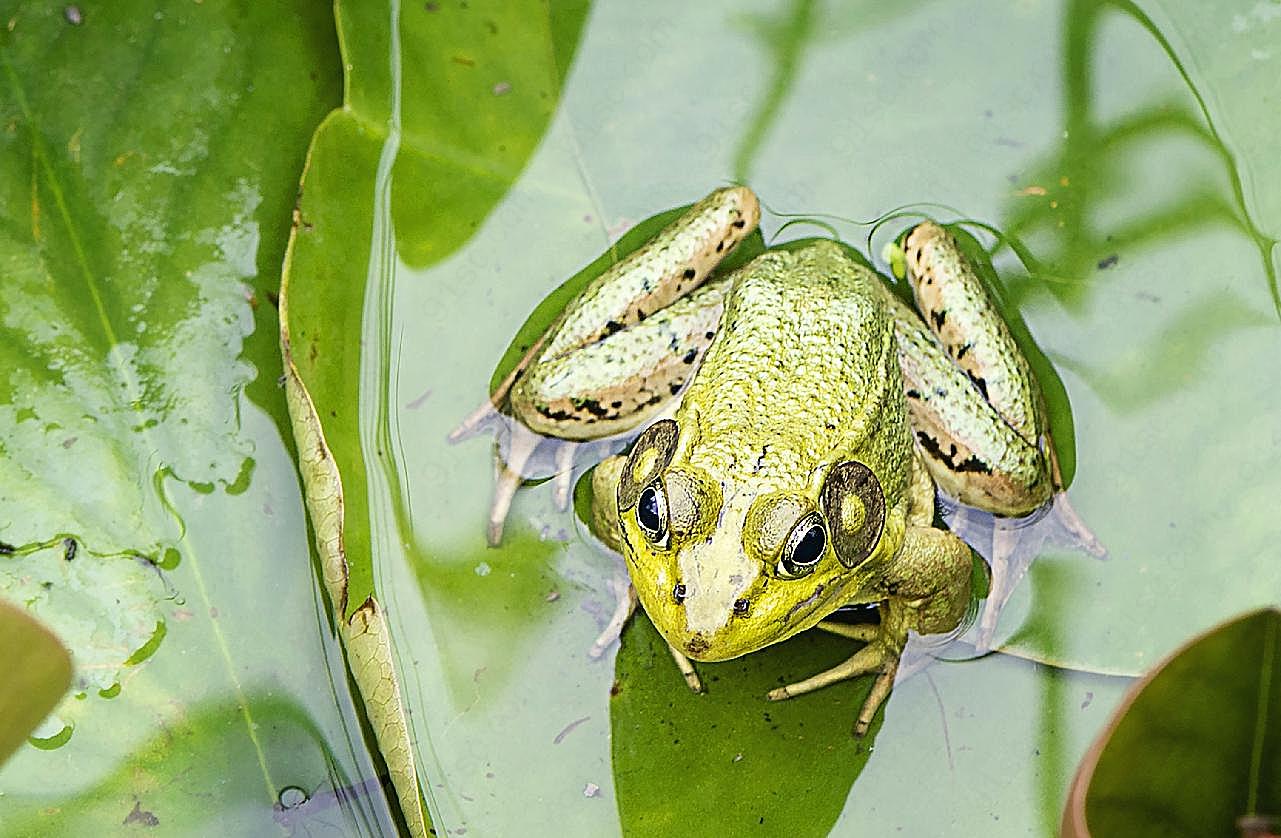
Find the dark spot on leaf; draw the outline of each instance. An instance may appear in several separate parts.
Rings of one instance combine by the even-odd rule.
[[[63,538],[64,559],[67,561],[71,561],[75,559],[78,551],[78,545],[74,538]]]
[[[0,542],[0,555],[12,555],[16,550],[15,546],[5,542]]]
[[[140,801],[136,800],[133,808],[121,823],[124,825],[139,824],[147,827],[154,827],[159,825],[159,820],[153,812],[141,809]]]
[[[1113,267],[1119,260],[1119,254],[1111,254],[1098,262],[1096,267],[1100,270],[1104,270]]]

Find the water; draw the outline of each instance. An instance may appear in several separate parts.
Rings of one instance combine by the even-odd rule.
[[[1054,831],[1072,770],[1129,681],[1194,631],[1277,595],[1268,510],[1280,498],[1281,400],[1260,378],[1279,348],[1272,240],[1281,221],[1264,189],[1277,167],[1250,147],[1258,129],[1233,106],[1225,58],[1195,44],[1202,27],[1242,28],[1231,12],[1203,22],[1177,4],[1026,3],[755,5],[730,12],[701,5],[637,9],[609,3],[593,8],[541,143],[471,236],[435,235],[430,259],[403,248],[394,274],[401,465],[412,542],[379,572],[400,640],[405,688],[438,827],[492,834],[531,832],[697,834],[720,825],[804,834],[1028,834]],[[781,704],[764,703],[765,689],[850,654],[839,640],[803,637],[739,662],[701,666],[709,693],[690,696],[643,618],[627,630],[615,665],[585,654],[613,610],[609,564],[543,484],[517,495],[501,549],[484,546],[484,518],[491,485],[490,449],[479,442],[448,448],[442,439],[483,396],[495,362],[531,308],[631,224],[736,177],[750,182],[770,211],[763,228],[769,240],[791,213],[820,214],[846,239],[862,245],[868,228],[835,219],[870,220],[904,205],[988,225],[1020,246],[995,251],[1005,296],[1060,377],[1072,421],[1069,448],[1072,502],[1112,554],[1108,563],[1051,547],[1016,590],[996,633],[1004,653],[938,665],[896,687],[881,727],[864,743],[848,737],[867,679]],[[395,217],[404,239],[451,208],[448,189]],[[1243,4],[1244,38],[1277,23]],[[779,240],[817,232],[790,226]]]
[[[295,338],[324,348],[308,373],[346,482],[353,591],[376,593],[395,634],[400,685],[437,834],[838,834],[1018,835],[1054,833],[1073,769],[1130,682],[1193,632],[1278,596],[1274,514],[1281,496],[1281,392],[1271,383],[1278,354],[1279,111],[1261,104],[1274,95],[1281,17],[1277,3],[1097,2],[867,3],[627,4],[480,7],[429,3],[398,8],[399,41],[388,37],[390,10],[341,7],[351,108],[322,128],[305,188]],[[771,705],[764,692],[848,657],[848,641],[809,634],[732,663],[699,665],[708,693],[691,695],[643,615],[599,658],[588,652],[615,612],[618,570],[545,482],[516,496],[501,548],[484,542],[493,452],[480,440],[450,447],[446,435],[484,396],[494,368],[531,309],[635,223],[732,180],[748,181],[766,203],[765,237],[778,242],[831,230],[875,258],[881,242],[865,223],[902,208],[968,223],[1002,274],[1002,297],[1041,352],[1074,506],[1111,553],[1107,563],[1052,545],[1039,554],[995,626],[997,653],[956,652],[899,685],[868,738],[849,736],[868,678]],[[240,77],[205,103],[174,154],[146,157],[144,186],[221,195],[187,225],[195,253],[167,254],[148,193],[115,202],[121,148],[168,149],[170,130],[83,140],[94,259],[120,248],[140,304],[100,315],[132,329],[98,341],[136,405],[101,396],[125,425],[138,405],[140,445],[128,448],[147,522],[104,548],[100,532],[75,532],[79,561],[136,547],[162,562],[144,590],[168,632],[151,645],[154,620],[133,634],[151,657],[73,703],[85,719],[57,749],[23,754],[0,775],[0,831],[78,833],[121,822],[200,834],[216,826],[258,834],[392,832],[386,791],[363,747],[324,603],[308,587],[307,531],[286,442],[270,318],[244,298],[251,275],[276,265],[300,152],[218,170],[193,186],[220,134],[205,131],[266,81]],[[151,274],[191,279],[157,286],[200,297],[195,344],[163,340],[187,308],[153,301]],[[104,97],[84,95],[86,106],[54,108],[43,144],[81,165],[77,120]],[[153,394],[163,381],[191,384],[183,358],[211,379],[176,416]],[[49,458],[48,481],[75,484],[79,463],[31,437],[20,448]],[[175,420],[190,413],[216,427],[198,446]],[[124,28],[106,43],[184,44]],[[52,316],[16,346],[61,340]],[[22,409],[4,434],[45,432]],[[230,27],[207,39],[224,56],[241,37]],[[92,36],[104,13],[87,10],[74,32]],[[261,151],[261,140],[233,133],[226,147]],[[305,79],[306,59],[272,73]]]

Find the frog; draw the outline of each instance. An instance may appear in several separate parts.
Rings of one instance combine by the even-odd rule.
[[[488,534],[496,544],[524,459],[539,439],[586,441],[638,434],[628,450],[604,459],[591,471],[591,530],[624,562],[629,580],[612,624],[615,636],[639,602],[659,632],[691,689],[703,690],[694,662],[730,661],[817,627],[863,644],[847,660],[821,673],[768,692],[768,700],[785,700],[856,676],[875,676],[852,729],[865,736],[896,681],[909,637],[957,634],[973,610],[976,560],[970,546],[936,521],[936,492],[998,516],[1019,517],[1045,507],[1063,488],[1038,382],[974,268],[949,229],[927,219],[905,233],[898,244],[915,305],[908,304],[852,247],[831,238],[769,249],[725,275],[716,268],[760,224],[760,201],[748,186],[716,188],[635,251],[607,269],[576,296],[456,437],[497,409],[510,413],[527,442],[513,442],[501,470]],[[832,618],[852,605],[876,609],[879,622],[850,624]]]

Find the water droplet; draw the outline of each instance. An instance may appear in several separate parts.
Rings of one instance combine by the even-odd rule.
[[[278,799],[279,806],[284,810],[288,810],[296,808],[307,802],[308,798],[307,792],[301,788],[296,786],[288,786],[280,791]]]

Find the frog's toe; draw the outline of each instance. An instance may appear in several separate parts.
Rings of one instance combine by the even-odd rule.
[[[615,577],[611,582],[611,588],[617,596],[615,609],[610,621],[602,631],[589,650],[588,655],[593,659],[599,659],[606,650],[618,640],[624,627],[636,609],[638,602],[636,591],[624,571],[621,578]]]
[[[694,693],[704,693],[704,688],[702,682],[690,659],[686,656],[675,646],[669,643],[668,648],[678,668],[687,684]]]
[[[1062,532],[1060,539],[1066,546],[1081,550],[1095,558],[1104,559],[1108,558],[1108,551],[1080,516],[1071,503],[1066,491],[1060,491],[1053,498],[1050,516]]]
[[[448,435],[447,440],[451,445],[456,444],[476,436],[482,433],[493,425],[501,424],[501,414],[490,400],[486,400],[466,417]]]
[[[511,430],[511,438],[505,462],[500,454],[495,454],[495,485],[487,525],[487,539],[489,546],[496,547],[501,543],[504,527],[514,496],[524,479],[524,469],[542,439],[522,426],[514,423]]]
[[[896,660],[888,662],[876,680],[856,720],[853,732],[855,737],[861,738],[866,735],[874,719],[876,713],[887,699],[896,679],[898,665]]]
[[[573,469],[577,445],[563,440],[558,445],[555,455],[555,461],[556,473],[553,479],[553,500],[557,510],[563,512],[568,510],[574,484],[574,476]]]

